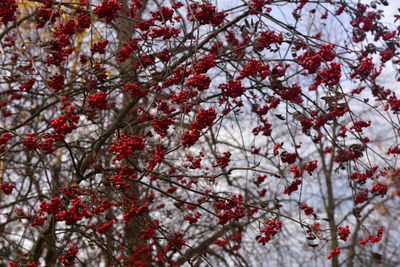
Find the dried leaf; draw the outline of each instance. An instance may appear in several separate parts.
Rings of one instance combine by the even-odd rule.
[[[301,113],[296,111],[292,116],[294,120],[302,121],[307,119],[307,117]]]
[[[382,261],[383,256],[381,254],[373,252],[371,252],[371,254],[376,261],[377,263],[381,263]]]
[[[250,25],[248,21],[247,20],[246,18],[245,20],[245,24],[249,29],[250,27]]]

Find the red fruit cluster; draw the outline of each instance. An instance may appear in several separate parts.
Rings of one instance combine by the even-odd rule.
[[[313,207],[307,206],[307,204],[305,203],[300,206],[300,207],[303,211],[304,209],[305,215],[310,215],[312,214],[314,210],[313,211]]]
[[[107,97],[107,92],[103,91],[101,91],[94,94],[90,95],[89,96],[89,105],[94,108],[97,108],[101,110],[109,109]]]
[[[243,202],[243,198],[241,194],[237,194],[239,195],[234,195],[230,198],[232,199],[227,199],[220,201],[216,201],[213,205],[217,213],[217,217],[219,218],[219,224],[223,225],[225,224],[232,219],[238,220],[239,219],[245,216],[245,206],[239,204],[242,200]],[[220,211],[225,211],[221,214]]]
[[[152,224],[146,221],[147,227],[149,228],[145,229],[142,229],[141,232],[142,232],[141,239],[145,240],[149,240],[155,234],[158,224],[159,226],[159,221],[154,219],[153,224]]]
[[[46,57],[45,63],[48,65],[60,66],[62,62],[66,60],[67,56],[71,54],[75,49],[71,46],[70,35],[76,34],[76,28],[73,19],[70,23],[74,26],[69,26],[69,24],[65,25],[66,24],[61,24],[58,28],[56,27],[53,33],[53,39],[48,47],[48,51],[49,53]]]
[[[347,241],[348,236],[349,238],[350,232],[349,225],[344,226],[346,227],[339,226],[338,229],[338,234],[341,240],[346,241]]]
[[[368,200],[368,195],[369,191],[370,190],[366,189],[364,191],[356,195],[354,200],[355,204],[360,204]]]
[[[200,136],[200,132],[196,129],[194,129],[190,131],[186,131],[184,134],[181,138],[181,142],[184,147],[190,147],[195,144],[198,140]]]
[[[137,50],[138,48],[138,41],[142,39],[140,38],[134,38],[127,42],[124,42],[122,45],[123,48],[118,49],[118,53],[117,57],[118,61],[123,62],[127,60],[131,54],[133,52]]]
[[[297,154],[295,153],[282,153],[281,156],[281,161],[284,163],[292,164],[295,163],[297,156]]]
[[[130,211],[124,214],[123,213],[124,223],[126,223],[133,217],[138,216],[149,211],[149,207],[147,205],[143,205],[139,206],[136,210],[135,204],[132,204],[129,210]]]
[[[249,11],[251,15],[258,14],[258,13],[262,13],[263,10],[262,10],[265,5],[266,4],[264,0],[251,0],[251,2],[249,6]]]
[[[56,214],[55,216],[55,220],[58,221],[65,221],[66,226],[67,225],[71,225],[83,219],[83,217],[87,218],[91,218],[93,215],[87,211],[85,204],[83,204],[79,198],[76,198],[71,201],[72,205],[70,206],[68,210],[63,210]]]
[[[63,255],[58,257],[60,261],[61,261],[63,265],[69,267],[69,266],[73,266],[75,261],[76,254],[78,253],[78,249],[76,245],[73,245],[73,247],[68,249],[68,251]]]
[[[242,95],[243,95],[246,90],[245,89],[242,85],[240,80],[232,80],[232,79],[227,82],[229,83],[223,83],[218,86],[219,89],[221,89],[223,95],[227,97],[231,97],[234,98],[239,97]]]
[[[184,221],[185,220],[189,221],[189,224],[193,224],[197,222],[201,215],[199,212],[198,213],[197,211],[195,216],[190,216],[188,215],[184,217]]]
[[[13,184],[7,183],[3,183],[2,185],[1,183],[0,189],[3,193],[7,194],[11,194],[13,190],[15,187],[15,185]]]
[[[254,183],[258,185],[259,185],[264,182],[265,178],[266,180],[267,175],[259,175]]]
[[[248,65],[244,66],[242,70],[238,79],[243,79],[247,77],[252,76],[256,77],[257,76],[261,78],[263,81],[269,74],[269,68],[270,68],[268,64],[263,64],[259,61],[255,59],[250,59],[250,63],[249,61]]]
[[[77,124],[79,121],[79,115],[72,114],[75,112],[75,106],[71,105],[70,107],[70,101],[66,101],[63,103],[65,104],[60,107],[60,109],[65,110],[69,105],[69,108],[65,111],[65,115],[63,114],[58,117],[55,119],[51,119],[50,121],[52,126],[56,133],[57,134],[56,139],[61,139],[65,138],[65,135],[70,133],[75,129],[77,128]]]
[[[51,23],[54,23],[57,17],[59,17],[61,13],[59,10],[53,10],[50,5],[43,5],[35,12],[36,28],[43,28],[46,23],[51,19]]]
[[[109,151],[112,152],[116,152],[116,154],[114,158],[113,157],[113,162],[120,160],[124,158],[127,158],[129,154],[135,151],[140,151],[144,150],[145,146],[144,140],[144,136],[132,135],[134,136],[129,137],[122,133],[121,132],[120,140],[119,140],[110,146]]]
[[[333,249],[328,253],[330,254],[326,257],[329,259],[333,258],[332,257],[337,255],[340,254],[340,248],[338,247],[335,248],[337,249]]]
[[[161,51],[157,56],[160,60],[164,62],[168,62],[171,56],[170,51],[167,49],[165,49]]]
[[[265,48],[269,49],[271,44],[273,44],[275,43],[280,45],[281,44],[283,40],[283,36],[281,32],[279,35],[275,34],[275,31],[266,30],[266,31],[261,32],[261,36],[260,37],[256,42],[254,46],[255,50],[260,51],[264,50]]]
[[[317,167],[317,165],[318,161],[316,160],[313,162],[311,161],[301,169],[308,171],[311,176],[311,174]]]
[[[257,239],[258,243],[260,243],[263,245],[264,245],[270,241],[273,236],[277,234],[279,229],[281,228],[282,224],[280,221],[275,218],[274,219],[270,221],[267,220],[263,223],[267,226],[265,228],[260,230],[261,236],[258,236]]]
[[[390,60],[394,55],[393,51],[389,48],[383,51],[379,51],[381,52],[378,54],[380,54],[382,63],[384,63]]]
[[[174,235],[170,240],[166,249],[165,248],[165,252],[171,251],[171,250],[175,251],[177,250],[181,250],[184,244],[185,246],[186,242],[186,241],[181,238],[184,235],[181,233],[174,232]]]
[[[371,121],[368,122],[364,121],[356,121],[352,124],[354,125],[349,128],[352,129],[353,129],[358,132],[362,132],[362,128],[365,128],[370,126],[371,125]]]
[[[365,169],[367,170],[363,173],[355,172],[351,174],[350,179],[357,182],[361,184],[364,184],[369,177],[370,179],[378,168],[378,166],[375,166],[371,169]]]
[[[55,74],[47,81],[47,85],[53,89],[55,90],[53,91],[57,93],[60,89],[61,90],[64,84],[65,78],[64,80],[64,75],[60,74]]]
[[[230,151],[228,151],[223,153],[224,155],[220,157],[218,157],[217,162],[215,165],[211,165],[214,167],[220,166],[221,168],[225,168],[229,165],[230,159],[231,154]]]
[[[153,28],[152,31],[153,32],[148,35],[153,38],[163,37],[163,40],[167,40],[173,37],[175,37],[179,35],[180,31],[179,29],[172,27],[168,26],[164,26],[164,27],[157,28]]]
[[[5,25],[9,22],[10,22],[14,21],[15,17],[15,13],[18,6],[15,0],[2,0],[0,3],[0,21]]]
[[[200,91],[204,91],[204,90],[208,89],[211,82],[211,79],[203,74],[199,74],[195,73],[189,78],[187,82],[187,86],[190,87],[195,88]]]
[[[195,72],[199,74],[201,74],[205,73],[210,69],[215,66],[215,61],[212,55],[207,56],[207,54],[200,59],[200,61],[195,64]]]
[[[326,68],[319,72],[316,77],[315,80],[314,84],[308,89],[311,90],[316,90],[319,85],[323,83],[328,86],[331,87],[337,85],[341,77],[341,68],[340,64],[335,62],[331,62],[330,64],[330,68]]]
[[[362,81],[368,78],[368,77],[371,73],[375,65],[374,64],[372,61],[372,58],[367,58],[363,61],[362,61],[356,70],[350,74],[351,79],[355,78],[359,79]]]
[[[382,226],[380,226],[377,236],[373,235],[373,234],[368,236],[366,239],[359,241],[359,244],[365,245],[369,240],[371,243],[375,243],[380,241],[382,238],[384,227]]]
[[[107,233],[113,224],[115,224],[119,221],[117,219],[114,219],[110,220],[111,221],[105,223],[101,226],[97,228],[96,227],[96,232],[103,233]]]
[[[384,184],[375,184],[372,186],[371,193],[378,195],[382,196],[380,197],[383,198],[385,196],[388,190],[388,186]]]
[[[387,154],[400,154],[400,147],[398,146],[394,146],[396,147],[390,147],[387,152]]]
[[[124,167],[120,166],[117,173],[109,179],[109,181],[104,182],[105,187],[106,186],[111,186],[111,185],[117,190],[124,191],[128,188],[131,186],[126,182],[121,180],[131,179],[133,179],[132,180],[136,178],[136,173],[134,170]]]
[[[153,20],[158,21],[165,23],[168,21],[172,21],[173,13],[174,15],[174,10],[169,8],[165,6],[162,6],[160,10],[161,11],[154,11],[156,12],[150,11]]]
[[[303,182],[299,179],[294,180],[289,186],[287,186],[284,190],[284,194],[288,194],[289,195],[293,192],[298,190],[298,186]]]
[[[169,126],[173,124],[175,118],[173,117],[164,116],[162,117],[154,117],[152,122],[151,124],[156,132],[158,134],[163,138],[167,135],[169,127]]]
[[[79,14],[77,18],[78,22],[77,22],[79,30],[77,31],[83,31],[85,29],[90,28],[91,22],[91,18],[84,13],[83,12]]]
[[[224,236],[217,240],[212,243],[215,244],[219,246],[223,247],[230,241],[238,241],[240,242],[242,235],[238,232],[236,232],[234,236],[230,237],[224,237]],[[232,250],[238,250],[234,248],[235,247],[237,248],[237,245],[233,247],[232,247]]]
[[[142,86],[138,85],[134,83],[127,83],[124,88],[123,90],[124,92],[129,91],[132,97],[137,98],[141,98],[148,94],[148,89],[143,89]]]
[[[191,21],[195,21],[199,23],[201,25],[212,24],[213,26],[217,26],[223,23],[223,19],[228,15],[224,11],[218,12],[215,11],[216,8],[217,7],[209,4],[205,4],[193,3],[195,4],[191,4],[188,8],[188,20]]]
[[[60,106],[60,109],[65,112],[55,119],[50,120],[52,126],[55,132],[42,134],[42,138],[44,138],[44,141],[39,141],[39,137],[35,137],[33,133],[28,133],[24,140],[24,146],[30,149],[41,148],[45,153],[49,154],[55,151],[53,144],[60,140],[64,139],[66,134],[70,133],[77,128],[77,124],[79,121],[79,115],[72,114],[75,112],[75,106],[71,105],[70,101],[67,101],[66,97],[62,97],[61,101],[64,101],[64,104]],[[67,109],[68,105],[70,107]]]
[[[9,134],[11,133],[5,132],[7,133],[3,133],[0,137],[0,152],[3,152],[5,149],[5,145],[8,141],[9,140],[11,135]]]
[[[24,91],[24,90],[28,92],[30,91],[30,90],[33,86],[35,82],[35,79],[31,78],[29,78],[26,82],[20,85],[19,88],[20,91]]]
[[[297,58],[298,62],[298,64],[308,71],[306,74],[315,73],[320,66],[322,62],[326,62],[331,61],[335,58],[335,54],[333,51],[335,44],[325,44],[320,46],[320,49],[317,53],[313,50],[306,51],[305,53]]]
[[[212,126],[217,114],[215,110],[215,109],[210,107],[208,110],[201,108],[199,112],[196,116],[196,120],[193,122],[191,122],[191,125],[193,129],[201,130],[207,127]]]
[[[109,23],[110,22],[118,15],[119,11],[122,7],[124,3],[118,3],[118,1],[116,0],[109,0],[107,1],[102,1],[101,4],[95,7],[94,12],[99,18],[105,18],[105,21]]]
[[[185,147],[189,147],[195,144],[199,138],[200,136],[200,131],[205,128],[211,126],[216,118],[216,112],[214,108],[209,108],[207,111],[201,108],[199,112],[196,116],[196,120],[194,122],[190,122],[193,129],[190,131],[186,131],[182,137],[181,138],[182,145]]]
[[[105,52],[105,47],[107,46],[108,42],[107,38],[106,40],[100,41],[97,42],[93,44],[93,45],[90,49],[92,55],[97,52],[101,54],[104,54]]]
[[[54,214],[58,213],[61,209],[61,205],[60,207],[62,201],[61,200],[59,197],[55,197],[51,199],[49,203],[45,202],[47,201],[42,201],[40,205],[40,209],[38,212],[39,215],[43,215],[44,213],[45,212]]]

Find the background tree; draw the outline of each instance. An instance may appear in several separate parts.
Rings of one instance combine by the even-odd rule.
[[[257,0],[214,4],[190,1],[76,1],[22,1],[8,0],[0,3],[1,80],[0,177],[2,212],[0,222],[1,260],[10,266],[21,264],[29,266],[177,266],[261,266],[267,261],[274,266],[310,265],[365,266],[382,263],[386,266],[398,266],[398,203],[400,170],[398,166],[400,101],[394,88],[388,88],[384,80],[396,81],[398,72],[398,29],[381,22],[386,1],[372,1],[363,4],[346,1],[265,1]]]

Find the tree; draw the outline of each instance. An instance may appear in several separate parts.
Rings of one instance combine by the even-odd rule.
[[[178,266],[262,266],[267,259],[271,266],[310,265],[365,266],[383,263],[387,266],[398,266],[398,236],[399,158],[400,102],[393,87],[400,69],[398,65],[399,30],[381,21],[387,1],[358,2],[321,0],[315,1],[257,0],[233,2],[226,8],[207,2],[184,1],[111,0],[105,1],[74,0],[64,1],[38,0],[27,1],[7,0],[0,3],[1,74],[0,180],[2,213],[0,221],[1,259],[9,266],[25,265],[30,266]]]

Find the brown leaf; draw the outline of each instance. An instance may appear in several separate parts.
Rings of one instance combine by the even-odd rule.
[[[307,119],[307,117],[303,114],[301,113],[296,111],[292,116],[294,120],[302,121]]]
[[[373,252],[371,252],[371,254],[376,261],[377,263],[381,263],[382,261],[383,256],[381,254]]]

